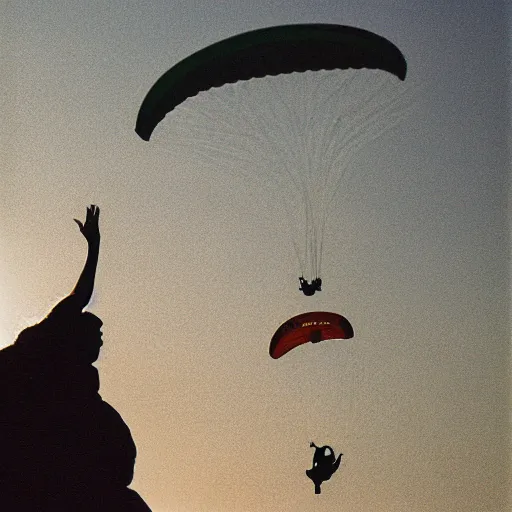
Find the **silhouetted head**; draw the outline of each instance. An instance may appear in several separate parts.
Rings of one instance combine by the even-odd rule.
[[[76,327],[73,330],[73,344],[75,345],[79,359],[86,363],[92,363],[98,359],[100,350],[103,344],[101,328],[103,324],[102,320],[94,314],[88,312],[82,312],[79,316]]]
[[[72,363],[85,364],[90,364],[97,360],[102,345],[103,345],[101,328],[103,324],[102,320],[92,313],[86,312],[70,315],[63,315],[55,310],[39,323],[25,329],[18,335],[15,343],[24,346],[28,353],[39,354],[44,354],[54,359],[63,359]]]

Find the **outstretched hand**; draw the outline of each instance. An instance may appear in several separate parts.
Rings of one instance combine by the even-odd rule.
[[[81,232],[88,242],[89,244],[98,243],[100,239],[99,224],[98,225],[100,209],[96,205],[92,205],[87,207],[87,211],[85,223],[83,223],[76,219],[72,219],[77,223],[79,227]]]

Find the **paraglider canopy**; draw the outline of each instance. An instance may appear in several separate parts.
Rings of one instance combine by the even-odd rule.
[[[139,108],[135,131],[145,141],[153,140],[156,149],[171,148],[174,156],[180,148],[211,172],[232,173],[262,187],[267,202],[276,200],[287,221],[290,238],[299,264],[298,273],[308,282],[299,288],[306,296],[321,291],[319,280],[313,287],[308,284],[322,275],[323,253],[330,213],[337,200],[350,195],[354,182],[365,180],[364,170],[357,167],[356,154],[404,118],[402,106],[407,64],[402,52],[384,37],[360,28],[329,24],[293,24],[263,28],[239,34],[212,44],[183,59],[162,75],[150,89]],[[173,117],[160,132],[155,129],[170,111]]]
[[[246,32],[215,43],[189,56],[168,70],[154,85],[148,93],[139,110],[135,131],[144,140],[149,140],[154,129],[166,114],[188,98],[208,89],[253,78],[298,72],[355,68],[380,69],[393,74],[401,80],[405,79],[407,66],[404,56],[395,45],[383,37],[360,28],[330,24],[298,24],[272,27]]]
[[[324,312],[308,312],[296,316],[290,319],[281,325],[273,336],[269,348],[269,353],[272,358],[277,359],[296,347],[308,342],[317,343],[325,340],[336,339],[351,339],[354,335],[354,331],[349,321],[344,317],[336,313]]]

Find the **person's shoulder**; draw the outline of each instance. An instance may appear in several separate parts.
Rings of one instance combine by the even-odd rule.
[[[82,309],[77,298],[74,294],[71,294],[66,297],[60,301],[55,305],[45,319],[56,320],[68,318],[73,315],[80,313]]]

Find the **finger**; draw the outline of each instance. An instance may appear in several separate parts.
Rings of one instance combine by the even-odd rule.
[[[81,231],[83,229],[83,225],[82,222],[77,219],[73,219],[78,225]]]
[[[92,210],[91,211],[92,220],[93,218],[97,224],[99,213],[99,208],[95,205],[91,205]]]

